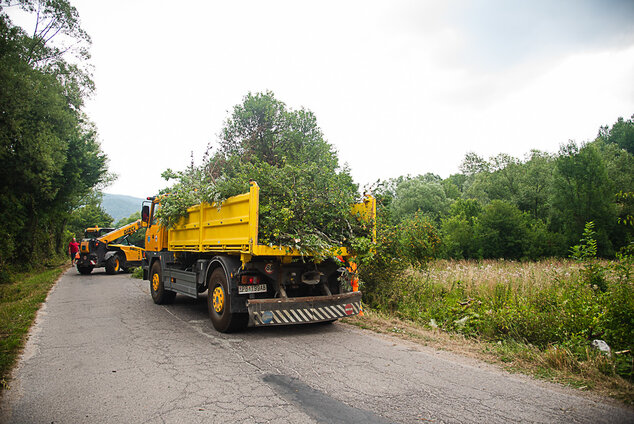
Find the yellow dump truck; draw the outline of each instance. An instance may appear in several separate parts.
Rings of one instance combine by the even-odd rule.
[[[259,198],[259,186],[251,182],[250,192],[229,198],[220,205],[201,204],[188,209],[188,213],[174,228],[168,229],[157,221],[156,214],[160,206],[160,197],[147,198],[151,203],[143,207],[142,218],[147,226],[145,245],[146,251],[143,263],[144,278],[150,282],[150,291],[155,304],[173,303],[176,293],[195,298],[206,291],[208,311],[214,327],[221,332],[237,331],[247,326],[266,326],[335,321],[340,318],[358,314],[361,307],[361,292],[345,292],[350,287],[345,280],[352,277],[337,256],[345,260],[350,255],[344,246],[331,254],[331,259],[321,260],[281,247],[258,244]],[[368,195],[362,203],[353,207],[363,216],[373,219],[376,209],[374,198]]]

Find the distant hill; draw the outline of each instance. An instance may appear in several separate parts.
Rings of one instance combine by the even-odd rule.
[[[140,212],[143,199],[125,195],[103,193],[102,205],[105,211],[114,218],[114,223],[123,218],[127,218],[135,212]]]

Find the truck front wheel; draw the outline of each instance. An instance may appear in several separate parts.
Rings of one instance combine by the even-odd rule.
[[[112,256],[107,260],[105,265],[106,273],[111,275],[117,273],[121,270],[121,260],[119,255],[117,254],[116,254]]]
[[[210,318],[214,327],[217,331],[225,333],[237,331],[245,328],[248,323],[248,314],[242,313],[229,313],[230,298],[230,294],[224,270],[221,268],[217,268],[212,272],[208,285],[207,304]]]
[[[160,264],[157,260],[152,266],[150,276],[150,289],[151,293],[154,303],[159,304],[168,304],[173,303],[176,293],[172,291],[164,289],[163,279],[161,273],[161,268]]]

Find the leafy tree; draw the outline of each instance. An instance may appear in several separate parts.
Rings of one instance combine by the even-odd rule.
[[[415,177],[398,178],[395,183],[394,196],[391,206],[394,219],[398,222],[417,212],[421,212],[437,221],[448,211],[449,203],[443,187],[440,178],[432,174],[428,174]]]
[[[527,156],[527,160],[521,165],[519,172],[519,179],[516,199],[517,205],[522,211],[529,212],[533,218],[541,220],[547,220],[550,213],[550,200],[553,181],[553,176],[555,165],[554,158],[550,154],[536,150],[532,150]]]
[[[607,169],[596,145],[590,144],[578,146],[574,141],[560,147],[559,156],[556,161],[556,171],[554,177],[553,208],[553,217],[560,226],[570,245],[576,240],[583,231],[586,222],[591,221],[595,222],[600,253],[608,255],[613,252],[609,236],[616,224],[616,209],[613,196],[614,192],[613,183],[608,179]]]
[[[22,39],[22,57],[34,68],[55,76],[64,88],[69,101],[75,108],[79,108],[83,103],[84,97],[91,94],[94,90],[94,84],[91,78],[89,59],[90,53],[91,38],[81,26],[78,11],[66,0],[0,0],[0,13],[5,8],[18,8],[34,16],[33,34],[29,37],[25,33]]]
[[[598,138],[599,139],[609,144],[615,144],[620,148],[626,150],[629,154],[634,154],[634,114],[630,119],[625,120],[620,116],[610,129],[606,126],[600,128]]]
[[[526,216],[515,206],[504,201],[498,200],[493,200],[490,204],[484,207],[483,211],[478,220],[476,231],[481,240],[483,256],[487,258],[498,258],[519,259],[524,257],[528,232]]]
[[[455,259],[467,259],[480,258],[482,255],[478,239],[475,231],[474,224],[469,222],[467,218],[462,215],[456,215],[442,219],[442,231],[443,237],[444,253],[447,257]]]
[[[441,227],[443,238],[443,242],[444,254],[450,258],[463,259],[482,258],[482,252],[479,239],[476,233],[476,225],[479,217],[482,211],[482,206],[476,199],[459,199],[451,205],[449,216],[443,218]]]
[[[64,229],[69,214],[96,185],[106,180],[106,158],[100,149],[94,127],[80,111],[83,99],[93,85],[87,74],[63,59],[66,49],[54,40],[53,34],[65,33],[68,39],[78,32],[67,31],[59,25],[68,15],[54,13],[68,6],[68,2],[60,0],[44,2],[0,2],[0,149],[0,257],[0,268],[10,263],[25,264],[38,261],[65,248]],[[52,18],[54,14],[56,21],[43,32],[30,37],[21,28],[14,26],[3,9],[14,4],[26,10],[39,11],[40,18]]]
[[[516,205],[516,200],[520,193],[521,167],[520,163],[517,159],[506,154],[500,154],[491,158],[489,168],[491,172],[485,180],[485,190],[489,199],[505,200]]]
[[[112,227],[113,223],[113,218],[103,209],[102,202],[103,195],[99,192],[95,191],[90,194],[86,199],[84,204],[72,212],[67,226],[70,232],[77,238],[82,238],[86,228],[93,227]]]
[[[442,180],[441,184],[445,190],[446,197],[450,199],[456,199],[460,198],[463,194],[465,190],[465,184],[468,178],[465,174],[452,174],[446,179]]]
[[[453,203],[450,208],[450,216],[461,216],[465,218],[470,224],[474,223],[482,212],[482,206],[477,200],[473,199],[459,199]]]
[[[432,222],[420,212],[416,213],[406,218],[400,223],[399,230],[399,248],[401,256],[408,261],[408,263],[417,268],[425,268],[429,262],[437,257],[439,253],[441,245],[440,235]]]
[[[250,162],[255,163],[262,162],[279,167],[287,164],[296,164],[309,163],[332,170],[337,170],[339,166],[336,152],[330,144],[323,139],[323,134],[317,123],[315,115],[310,111],[303,108],[296,110],[289,110],[284,103],[276,99],[272,92],[268,91],[263,93],[250,93],[244,98],[242,103],[235,106],[231,115],[225,122],[221,132],[219,155],[214,160],[239,158],[241,163]]]
[[[525,257],[534,260],[546,257],[560,257],[565,256],[568,247],[566,238],[562,234],[549,230],[548,225],[540,219],[536,219],[527,217],[527,225],[528,229],[525,248]]]
[[[490,171],[490,164],[483,158],[473,152],[468,152],[460,165],[460,169],[462,173],[467,176],[473,176],[479,173],[488,172]]]
[[[361,227],[350,213],[350,205],[355,202],[359,192],[346,166],[340,167],[335,150],[325,141],[313,113],[305,109],[295,110],[289,109],[270,92],[245,95],[242,103],[234,107],[222,130],[219,149],[208,157],[200,168],[192,165],[183,173],[165,172],[164,177],[176,179],[176,184],[169,188],[170,195],[165,200],[158,219],[170,226],[186,213],[187,206],[202,202],[212,203],[249,190],[249,181],[256,181],[260,186],[260,243],[278,245],[313,253],[322,252],[343,244],[350,244],[350,240]]]

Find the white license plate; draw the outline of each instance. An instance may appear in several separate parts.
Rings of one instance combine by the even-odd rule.
[[[240,285],[238,286],[238,290],[239,294],[245,294],[256,293],[267,292],[267,285],[265,284],[260,284],[256,285]]]

